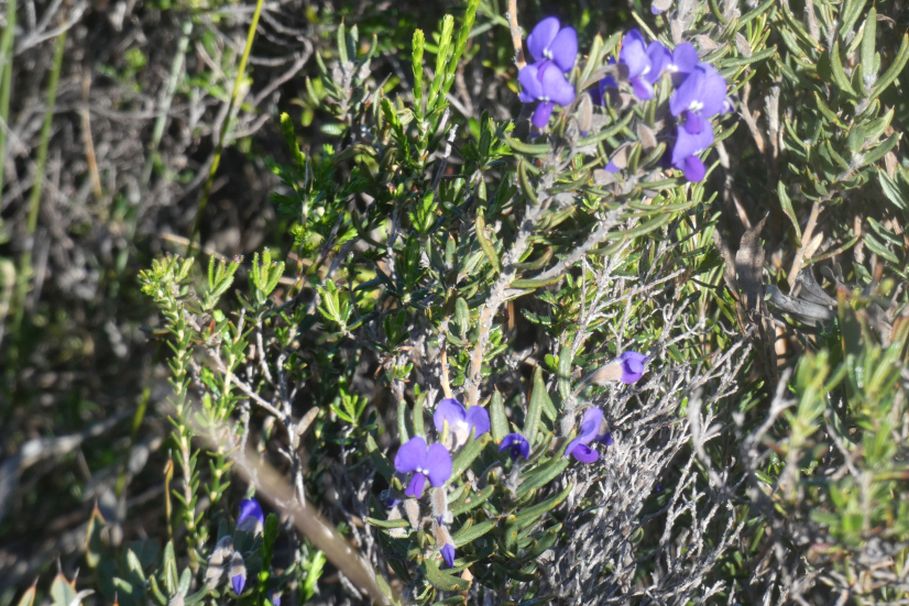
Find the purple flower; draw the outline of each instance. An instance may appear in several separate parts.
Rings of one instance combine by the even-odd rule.
[[[694,46],[687,42],[683,42],[676,46],[671,55],[671,60],[666,66],[667,71],[673,74],[673,84],[678,87],[684,80],[687,75],[692,72],[699,63],[698,53]]]
[[[507,451],[513,461],[520,456],[526,460],[529,459],[530,445],[526,438],[521,433],[510,433],[504,437],[499,446],[500,451]]]
[[[541,130],[546,126],[555,105],[565,106],[574,101],[575,95],[574,87],[568,81],[559,67],[552,61],[545,60],[540,62],[527,65],[519,71],[518,79],[523,89],[519,96],[520,100],[524,103],[539,101],[532,118],[533,125]]]
[[[413,473],[404,494],[410,497],[419,498],[423,493],[427,479],[433,487],[440,487],[450,478],[452,471],[452,461],[450,453],[443,445],[436,443],[429,446],[422,437],[416,436],[401,445],[395,457],[394,463],[396,471],[403,474]]]
[[[238,553],[234,552],[230,563],[229,576],[232,590],[237,595],[242,594],[246,581],[246,570],[242,556]]]
[[[263,510],[255,498],[243,499],[240,504],[240,512],[237,521],[237,529],[246,532],[257,534],[262,532],[264,517]]]
[[[611,433],[605,429],[604,412],[596,406],[587,410],[582,417],[578,436],[569,443],[564,453],[566,457],[570,455],[578,461],[586,464],[596,462],[600,454],[589,446],[593,442],[600,442],[608,446],[613,443]]]
[[[641,100],[647,100],[653,97],[653,85],[661,76],[665,67],[671,62],[671,56],[668,50],[660,43],[656,41],[652,42],[648,45],[639,30],[631,29],[623,38],[619,58],[619,65],[624,68],[625,76],[632,86],[635,96]]]
[[[440,552],[446,565],[446,567],[450,568],[454,566],[455,554],[455,547],[451,543],[447,543],[440,548]]]
[[[698,134],[706,128],[709,118],[720,113],[727,111],[728,105],[726,91],[726,81],[715,68],[708,64],[700,63],[691,71],[670,97],[670,113],[682,120],[685,130],[692,134]]]
[[[643,375],[648,356],[634,351],[624,351],[619,358],[622,370],[621,381],[626,384],[631,384],[637,382]]]
[[[683,126],[678,126],[676,140],[671,153],[671,165],[682,170],[687,180],[693,182],[700,182],[706,174],[706,167],[697,155],[711,145],[714,139],[712,128],[709,122],[705,122],[701,131],[697,133],[691,133]]]
[[[272,605],[273,606],[280,606],[281,604],[281,593],[276,591],[275,592],[274,591],[269,599]]]
[[[554,17],[548,17],[538,23],[527,38],[527,44],[529,51],[535,62],[552,61],[564,72],[570,72],[577,57],[578,44],[576,31],[571,27],[561,27],[558,19]]]
[[[453,398],[446,398],[439,402],[433,416],[434,424],[439,435],[443,436],[442,442],[448,444],[449,437],[451,439],[450,446],[453,450],[468,441],[472,431],[475,438],[489,431],[490,423],[488,412],[484,408],[477,406],[471,406],[468,410],[457,400]]]

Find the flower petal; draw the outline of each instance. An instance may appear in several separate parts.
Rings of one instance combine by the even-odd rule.
[[[489,415],[486,409],[479,406],[471,406],[466,413],[467,422],[474,433],[475,438],[489,432],[490,428],[490,420]]]
[[[567,72],[571,71],[577,57],[578,45],[577,34],[574,28],[570,27],[566,27],[561,29],[550,44],[551,58],[563,72]]]
[[[539,73],[540,64],[529,64],[520,70],[518,76],[518,80],[522,88],[520,95],[521,101],[527,103],[539,99],[542,95],[542,85],[539,77]]]
[[[541,83],[542,93],[541,98],[546,98],[558,105],[563,106],[570,104],[575,99],[575,89],[558,67],[554,63],[548,62],[541,66],[539,76]]]
[[[414,436],[400,447],[395,457],[394,462],[396,471],[400,473],[409,473],[414,471],[424,463],[427,455],[427,447],[426,442],[421,436]]]
[[[232,589],[236,595],[240,595],[245,587],[247,573],[244,561],[242,557],[238,552],[234,552],[231,561],[228,575],[230,579]]]
[[[551,102],[540,102],[537,106],[532,116],[531,121],[534,126],[539,129],[544,129],[547,125],[553,109],[555,105]]]
[[[703,105],[701,112],[703,116],[710,117],[718,114],[724,112],[727,98],[726,92],[727,86],[725,80],[713,66],[703,64],[704,74],[701,89],[701,101]]]
[[[653,85],[662,75],[664,71],[672,61],[672,55],[668,49],[661,43],[657,41],[652,41],[647,48],[647,54],[650,61],[651,69],[644,77]]]
[[[446,565],[446,567],[450,568],[454,566],[455,554],[455,548],[453,544],[447,543],[441,547],[440,552]]]
[[[703,130],[698,133],[690,133],[683,127],[677,127],[677,138],[672,150],[672,165],[680,169],[684,169],[683,164],[688,157],[698,153],[708,148],[713,143],[713,133],[709,122],[705,121]]]
[[[621,49],[619,55],[619,64],[625,66],[628,72],[626,77],[630,80],[634,79],[641,75],[650,68],[650,61],[646,51],[645,41],[640,31],[636,29],[632,29],[623,36]]]
[[[416,472],[411,478],[405,491],[405,496],[416,498],[420,498],[424,492],[427,478],[423,473]]]
[[[635,95],[639,100],[646,101],[653,97],[653,88],[650,82],[642,77],[631,79],[632,88]]]
[[[682,76],[691,72],[699,62],[697,51],[691,43],[683,42],[675,47],[672,53],[672,57],[671,70]]]
[[[529,458],[530,446],[526,438],[521,433],[510,433],[505,436],[500,444],[499,448],[500,452],[507,450],[513,460],[519,456],[524,458],[525,460]]]
[[[554,17],[549,17],[540,21],[534,28],[527,38],[527,47],[532,57],[537,61],[541,61],[548,58],[546,56],[546,51],[559,32],[560,24],[558,19]]]
[[[443,432],[446,421],[451,432],[458,426],[466,421],[466,412],[465,408],[457,399],[451,398],[447,398],[440,401],[437,405],[433,415],[433,419],[436,430],[441,435]]]
[[[621,354],[620,359],[622,366],[622,374],[621,379],[623,383],[630,384],[639,380],[643,375],[645,368],[645,364],[648,358],[645,354],[633,351],[626,351]]]
[[[435,487],[441,487],[451,477],[452,471],[452,459],[450,453],[443,445],[437,443],[429,446],[426,461],[426,466],[431,484]]]
[[[691,182],[700,182],[705,176],[706,172],[706,168],[702,161],[696,155],[692,155],[684,159],[682,169],[686,179]]]
[[[264,521],[264,516],[263,511],[259,503],[254,499],[243,499],[240,504],[240,512],[237,521],[237,527],[239,530],[252,533],[261,532]]]
[[[580,423],[579,434],[576,440],[583,444],[589,444],[599,434],[604,421],[604,412],[598,407],[592,407],[586,410]]]
[[[589,464],[597,461],[599,457],[599,453],[588,446],[580,443],[574,446],[569,453],[576,460],[585,464]]]

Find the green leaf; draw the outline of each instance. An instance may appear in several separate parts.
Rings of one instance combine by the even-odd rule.
[[[537,366],[534,371],[532,392],[524,423],[523,431],[522,433],[532,448],[534,441],[542,410],[546,401],[551,402],[543,380],[542,371],[541,367]]]
[[[532,472],[528,474],[524,482],[520,484],[516,492],[516,496],[521,499],[531,491],[547,484],[563,472],[569,464],[569,459],[560,454],[545,464],[538,467]]]
[[[384,520],[371,517],[366,517],[366,521],[371,525],[379,528],[388,529],[404,528],[410,525],[406,519],[388,520]]]
[[[510,434],[503,398],[500,392],[494,388],[489,407],[492,435],[496,444],[500,443],[509,432]]]
[[[790,199],[786,191],[785,186],[781,179],[777,184],[778,195],[781,207],[783,211],[789,219],[797,235],[798,241],[801,241],[802,236],[801,229]]]
[[[479,243],[491,266],[496,274],[500,273],[501,269],[499,258],[497,253],[486,233],[486,227],[483,209],[478,207],[475,220],[475,232]]]
[[[470,490],[465,490],[464,498],[453,502],[449,506],[449,510],[453,516],[457,516],[467,512],[487,502],[492,495],[495,489],[494,485],[490,484],[475,494]]]
[[[169,541],[166,545],[164,550],[162,566],[163,572],[163,579],[165,590],[170,597],[177,592],[178,580],[178,573],[173,542]]]
[[[439,560],[435,558],[430,558],[425,561],[425,567],[426,577],[433,586],[440,590],[450,592],[461,592],[469,589],[470,583],[448,572],[443,571],[439,569]]]
[[[452,535],[455,546],[460,548],[469,544],[478,538],[486,534],[498,525],[499,521],[495,519],[490,519],[471,525],[466,525]]]
[[[523,528],[534,522],[544,514],[550,511],[560,505],[568,495],[573,487],[573,485],[569,485],[559,493],[537,504],[522,510],[512,523],[518,528]]]
[[[870,91],[873,87],[876,78],[875,53],[875,48],[876,26],[877,16],[875,7],[872,5],[864,24],[864,30],[861,45],[861,69],[863,85],[866,91]]]
[[[34,583],[30,588],[25,591],[16,606],[32,606],[35,604],[36,596],[36,586]]]
[[[893,179],[887,175],[884,170],[878,170],[878,180],[885,197],[899,209],[906,210],[909,203],[909,194],[902,192],[897,179]]]
[[[869,165],[878,161],[896,146],[901,137],[901,133],[895,133],[879,144],[873,149],[862,156],[862,165]]]
[[[74,606],[81,603],[80,599],[73,583],[68,580],[59,572],[52,582],[50,590],[50,595],[53,602],[53,606]]]
[[[909,58],[909,34],[904,34],[898,52],[890,65],[878,79],[874,86],[869,94],[869,100],[876,98],[890,86],[902,72]]]
[[[422,116],[423,81],[425,37],[424,32],[420,29],[415,29],[412,40],[412,67],[414,79],[414,88],[413,92],[414,98],[414,108],[418,115]]]
[[[839,42],[837,39],[828,55],[830,63],[832,76],[835,84],[843,91],[849,95],[855,97],[856,93],[852,86],[843,66],[840,54]]]
[[[456,477],[468,468],[481,453],[483,449],[490,439],[487,433],[478,438],[469,440],[461,449],[454,459],[452,467],[452,477]]]

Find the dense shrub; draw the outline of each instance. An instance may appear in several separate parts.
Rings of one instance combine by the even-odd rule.
[[[273,219],[265,243],[243,258],[196,245],[199,228],[215,218],[206,204],[225,140],[217,141],[184,252],[160,254],[138,275],[142,292],[158,309],[169,385],[152,416],[167,420],[159,529],[129,546],[97,506],[88,523],[82,573],[74,583],[61,574],[49,588],[53,601],[69,603],[89,587],[106,601],[176,603],[378,602],[383,603],[900,603],[909,599],[907,538],[909,534],[906,275],[909,166],[900,138],[906,122],[907,13],[900,3],[683,1],[550,12],[488,0],[470,0],[437,23],[332,22],[333,40],[320,39],[301,99],[275,118],[285,149],[265,157],[273,177]],[[225,111],[243,105],[236,86]]]

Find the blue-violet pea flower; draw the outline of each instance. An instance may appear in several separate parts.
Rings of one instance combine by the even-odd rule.
[[[405,492],[405,496],[418,498],[422,496],[427,479],[433,487],[442,487],[452,474],[452,460],[449,451],[441,444],[435,443],[428,446],[423,437],[416,436],[401,445],[395,457],[394,462],[396,471],[403,474],[413,473]]]
[[[624,384],[631,384],[636,382],[643,376],[648,356],[634,351],[625,351],[620,355],[619,360],[622,373],[620,379]]]
[[[445,563],[446,567],[450,568],[454,566],[455,555],[455,547],[451,543],[447,543],[440,548],[440,552]]]
[[[653,97],[653,85],[661,76],[665,67],[671,62],[671,56],[668,50],[658,41],[652,42],[648,45],[640,31],[636,29],[632,29],[624,35],[619,56],[619,64],[623,69],[636,97],[641,100],[647,100]]]
[[[524,103],[539,102],[532,116],[532,124],[539,129],[545,128],[555,105],[566,106],[573,102],[575,98],[575,90],[573,86],[566,78],[562,71],[554,62],[546,60],[541,62],[527,65],[519,71],[518,79],[522,89],[519,98]]]
[[[571,27],[561,27],[559,20],[554,17],[549,17],[540,21],[534,28],[527,39],[528,49],[535,62],[552,61],[563,72],[570,72],[575,62],[578,49],[577,32]]]
[[[507,451],[513,461],[521,456],[525,460],[529,459],[530,445],[527,439],[521,433],[509,433],[502,440],[499,447],[499,451]]]
[[[697,155],[711,145],[714,139],[712,128],[709,122],[706,122],[703,128],[698,133],[691,133],[683,126],[677,126],[677,136],[671,154],[671,165],[682,170],[686,179],[691,182],[700,182],[706,174],[706,167]]]
[[[230,563],[229,576],[232,590],[237,595],[241,595],[245,587],[247,575],[245,565],[242,557],[238,552],[234,552]]]
[[[583,416],[580,424],[578,436],[569,443],[564,453],[566,457],[570,455],[580,462],[587,464],[597,461],[600,454],[589,446],[594,442],[600,442],[608,446],[613,443],[611,433],[605,429],[604,412],[596,406],[587,410]]]
[[[727,111],[728,105],[725,80],[714,67],[708,64],[701,63],[695,67],[673,93],[670,98],[670,111],[673,116],[682,119],[685,130],[691,134],[698,134],[707,127],[709,118],[720,113]]]
[[[270,597],[269,600],[273,606],[281,606],[281,598],[282,594],[280,592],[274,591]]]
[[[679,44],[672,50],[670,62],[666,66],[666,70],[672,74],[673,82],[674,86],[678,87],[700,62],[697,51],[693,45],[687,42],[684,42]]]
[[[252,498],[250,499],[243,499],[240,504],[240,512],[237,521],[237,529],[241,531],[248,532],[252,534],[258,534],[262,532],[264,521],[264,514],[260,505],[256,499]]]
[[[439,402],[433,415],[433,419],[436,430],[442,438],[442,443],[452,449],[457,448],[468,440],[472,433],[475,438],[487,433],[490,428],[490,421],[488,412],[484,408],[477,406],[466,408],[455,398],[445,398]]]

